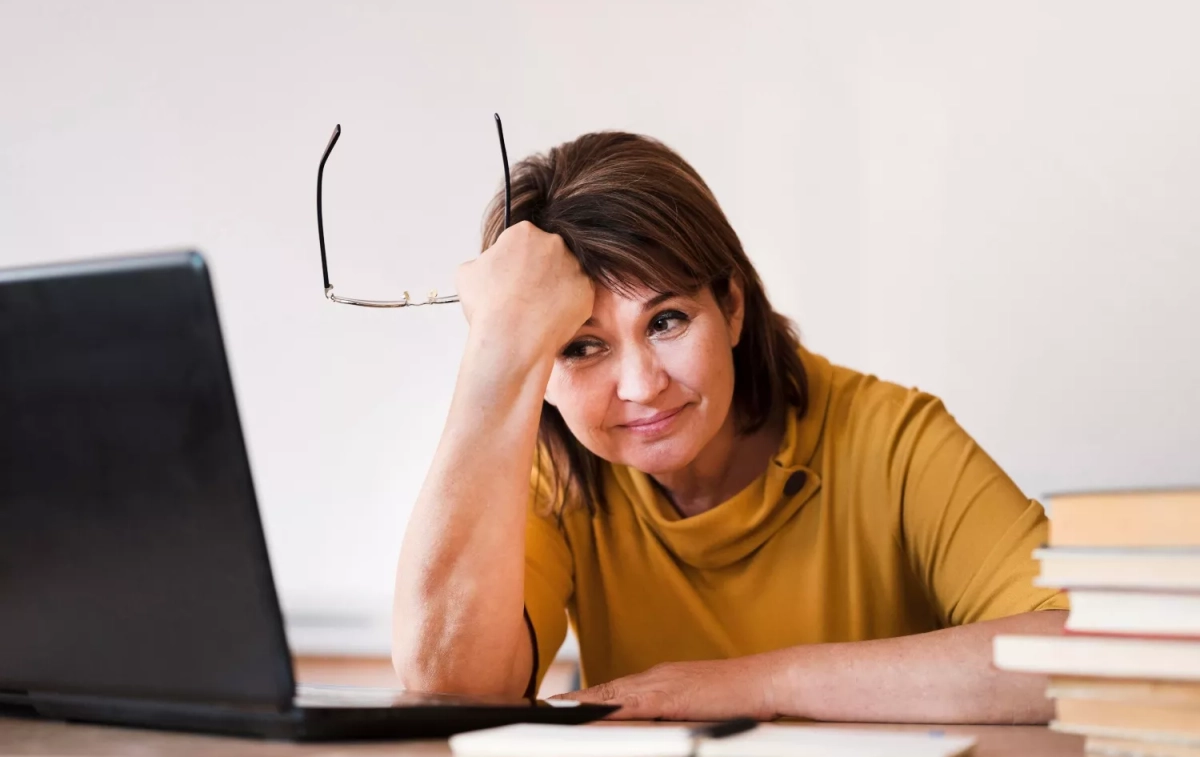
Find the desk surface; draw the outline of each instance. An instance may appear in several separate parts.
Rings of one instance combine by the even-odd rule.
[[[443,757],[451,754],[444,741],[293,744],[108,727],[0,718],[0,756],[104,757],[134,754],[144,757],[166,756],[179,757],[223,757],[229,755],[252,757],[313,757],[324,755],[341,757],[374,755],[394,757]],[[949,734],[971,735],[978,738],[975,757],[1075,757],[1083,754],[1082,738],[1053,732],[1041,727],[1013,726],[937,727]],[[885,728],[896,730],[926,730],[919,726],[838,726],[843,727]]]
[[[135,754],[141,757],[201,757],[233,755],[249,757],[314,757],[318,755],[338,756],[443,757],[450,754],[445,741],[381,742],[310,744],[260,741],[177,733],[7,718],[0,718],[0,757],[30,756],[81,757],[101,757]],[[1076,757],[1083,754],[1083,741],[1080,737],[1052,732],[1042,727],[1010,726],[894,726],[831,724],[795,726],[800,727],[845,727],[899,730],[942,730],[949,734],[971,735],[978,738],[975,757]],[[387,687],[396,683],[387,659],[323,658],[302,658],[295,661],[297,678],[308,683],[332,683]]]

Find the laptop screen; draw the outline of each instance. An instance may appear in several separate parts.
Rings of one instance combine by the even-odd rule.
[[[292,673],[207,271],[198,253],[180,253],[0,272],[0,693],[47,692],[288,707],[293,694]]]

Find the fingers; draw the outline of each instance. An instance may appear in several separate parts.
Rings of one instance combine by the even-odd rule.
[[[608,703],[619,695],[617,689],[612,682],[605,682],[594,686],[573,692],[558,695],[551,698],[593,703]]]
[[[606,719],[621,720],[648,720],[663,717],[664,713],[657,705],[654,697],[649,697],[636,691],[628,691],[613,682],[605,682],[589,688],[552,697],[552,699],[563,699],[595,704],[616,705],[621,709],[605,717]]]

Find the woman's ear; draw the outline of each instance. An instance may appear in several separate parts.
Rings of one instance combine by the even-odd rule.
[[[731,277],[729,284],[729,289],[725,304],[726,319],[728,327],[731,346],[736,347],[740,341],[744,323],[745,309],[744,292],[741,282],[735,277]]]

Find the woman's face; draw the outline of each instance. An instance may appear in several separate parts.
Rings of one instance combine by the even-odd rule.
[[[592,453],[613,463],[627,465],[651,475],[670,473],[686,467],[717,434],[729,414],[734,386],[732,350],[741,334],[744,302],[740,288],[732,282],[727,312],[723,311],[707,287],[694,296],[662,294],[641,287],[626,297],[597,286],[592,316],[557,357],[546,392],[546,400],[557,407],[573,435]]]

